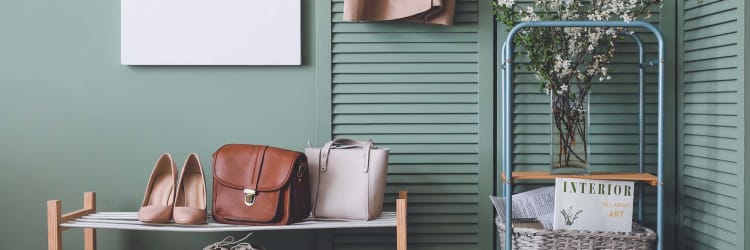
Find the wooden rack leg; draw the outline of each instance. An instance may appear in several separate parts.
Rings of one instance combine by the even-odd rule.
[[[59,226],[61,218],[61,200],[51,200],[47,202],[47,215],[48,237],[48,250],[62,250],[62,230],[60,226]]]
[[[397,250],[407,250],[407,219],[406,221],[407,213],[407,191],[399,191],[399,197],[396,202],[397,224]]]
[[[96,250],[96,230],[93,228],[84,228],[84,250]],[[96,196],[94,192],[84,192],[84,209],[90,210],[92,214],[96,212]]]
[[[84,192],[84,205],[82,209],[62,215],[61,210],[61,200],[51,200],[47,201],[48,248],[50,250],[62,250],[62,231],[68,228],[60,226],[63,223],[77,219],[89,214],[95,213],[96,209],[95,192]],[[96,250],[96,234],[94,228],[84,228],[84,250]]]

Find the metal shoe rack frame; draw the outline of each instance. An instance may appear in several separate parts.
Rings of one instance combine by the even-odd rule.
[[[545,27],[606,27],[643,28],[653,33],[658,42],[658,59],[646,61],[643,43],[637,34],[626,33],[622,34],[632,38],[638,46],[639,52],[639,166],[639,173],[645,173],[644,158],[645,145],[644,141],[645,131],[645,69],[651,66],[658,66],[658,104],[657,159],[657,172],[655,185],[657,189],[657,212],[656,216],[657,250],[663,250],[662,234],[663,228],[663,179],[664,115],[664,39],[659,29],[651,23],[640,21],[623,22],[619,21],[538,21],[534,22],[522,22],[511,29],[503,45],[501,56],[502,67],[501,74],[502,84],[501,88],[502,100],[502,143],[503,149],[501,155],[503,176],[504,174],[503,193],[505,204],[512,204],[513,173],[512,158],[513,135],[512,130],[512,116],[513,104],[512,100],[514,60],[515,56],[513,38],[523,29]],[[505,214],[509,216],[505,221],[505,228],[511,230],[505,230],[505,249],[512,249],[512,215],[511,206],[505,206]],[[638,221],[643,225],[644,201],[644,183],[639,183]],[[609,179],[605,177],[600,179]]]

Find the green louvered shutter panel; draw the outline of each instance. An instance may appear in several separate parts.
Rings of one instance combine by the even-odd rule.
[[[409,249],[476,249],[478,242],[478,219],[479,204],[488,205],[486,198],[478,199],[478,52],[477,40],[478,0],[459,0],[457,4],[456,23],[451,27],[404,23],[364,23],[342,22],[344,0],[334,0],[332,6],[332,118],[332,132],[334,137],[346,137],[360,139],[373,139],[379,146],[391,149],[386,201],[386,207],[394,207],[395,193],[401,190],[409,190]],[[394,249],[396,236],[392,229],[369,230],[336,230],[333,235],[334,249]]]
[[[738,45],[739,37],[738,32],[742,26],[738,21],[738,16],[743,15],[738,9],[739,1],[727,1],[705,0],[700,3],[688,0],[681,3],[678,18],[681,46],[679,76],[679,100],[681,107],[678,118],[681,126],[679,140],[679,180],[678,197],[680,213],[680,229],[682,247],[700,249],[741,249],[743,238],[742,190],[741,161],[743,154],[739,147],[745,133],[740,126],[741,122],[738,116],[743,108],[738,103],[742,83],[738,78],[741,74],[742,49]]]
[[[615,55],[610,66],[612,79],[603,81],[593,80],[590,98],[591,122],[590,120],[591,162],[593,172],[638,172],[639,129],[638,116],[639,87],[638,82],[638,48],[631,38],[625,37],[617,45]],[[526,55],[518,54],[515,59],[519,66],[515,71],[513,97],[513,159],[514,171],[549,171],[550,157],[550,97],[540,91],[540,83],[534,74],[521,65],[528,62]],[[657,82],[658,70],[655,66],[646,69],[645,120],[646,124],[645,151],[645,164],[647,172],[655,173],[657,161],[656,155],[657,147]],[[655,189],[647,186],[646,191],[644,220],[649,227],[655,229],[656,205]],[[649,31],[639,31],[639,35],[643,41],[646,53],[646,60],[658,58],[658,48],[656,39]],[[522,191],[538,187],[539,181],[527,184],[516,185],[514,191]],[[657,9],[649,20],[658,26],[661,16]],[[498,25],[498,34],[508,34],[505,25]],[[508,36],[500,35],[501,44]],[[666,166],[665,173],[670,173],[670,167]],[[634,221],[637,209],[634,208]]]

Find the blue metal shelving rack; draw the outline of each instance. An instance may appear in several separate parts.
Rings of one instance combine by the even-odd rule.
[[[502,98],[502,144],[503,150],[501,154],[503,172],[506,176],[504,184],[503,193],[505,204],[512,204],[512,174],[513,170],[512,161],[512,115],[513,61],[515,56],[513,39],[518,32],[524,28],[547,27],[609,27],[644,28],[653,33],[658,42],[658,59],[649,61],[645,60],[643,43],[637,34],[626,33],[622,35],[630,36],[636,43],[639,49],[639,140],[639,173],[645,173],[644,159],[645,143],[645,68],[651,66],[658,65],[658,104],[657,159],[657,215],[656,219],[657,227],[657,250],[663,250],[663,175],[664,89],[664,39],[659,29],[651,23],[640,21],[625,22],[619,21],[538,21],[536,22],[522,22],[511,29],[503,46],[501,57],[502,67],[502,84],[501,88]],[[507,205],[505,209],[506,218],[505,223],[505,249],[512,249],[512,215],[511,206]],[[643,184],[639,184],[638,221],[643,224],[644,199]]]

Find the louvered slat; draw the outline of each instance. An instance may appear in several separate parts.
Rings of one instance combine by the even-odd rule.
[[[478,2],[474,0],[457,0],[455,25],[451,27],[390,22],[372,23],[342,22],[343,0],[334,0],[332,6],[332,107],[332,132],[334,137],[349,137],[359,139],[372,139],[380,146],[390,148],[389,171],[387,191],[389,197],[399,190],[409,190],[409,249],[476,249],[478,242],[478,206],[484,202],[478,199],[478,135],[479,131],[478,116]],[[372,230],[336,230],[334,236],[334,249],[393,249],[392,232],[377,233]]]
[[[742,111],[737,102],[742,96],[738,91],[742,83],[736,80],[740,73],[738,66],[742,63],[738,45],[740,25],[737,20],[738,12],[738,1],[684,1],[681,11],[683,15],[679,21],[683,40],[680,64],[680,74],[681,82],[678,82],[681,129],[679,136],[682,150],[678,152],[682,164],[678,166],[680,219],[681,246],[702,249],[735,249],[743,238],[736,233],[741,226],[743,215],[737,209],[743,206],[737,196],[744,180],[739,174],[738,158],[743,155],[739,151],[743,133],[738,129],[739,121],[738,114]]]

